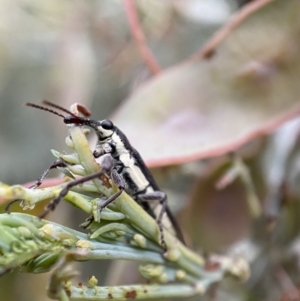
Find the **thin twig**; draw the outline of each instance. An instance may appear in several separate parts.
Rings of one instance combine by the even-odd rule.
[[[242,23],[245,19],[264,6],[270,3],[275,0],[256,0],[246,5],[240,10],[232,17],[231,21],[224,26],[202,47],[200,51],[194,54],[191,58],[192,60],[197,59],[203,58],[207,58],[211,57],[214,53],[216,48],[232,31]]]
[[[297,288],[290,277],[287,273],[283,267],[280,266],[279,265],[275,271],[275,276],[279,282],[279,283],[282,287],[284,291],[287,295],[288,296],[288,300],[293,300],[295,301],[300,299],[299,292]]]
[[[123,2],[128,21],[130,26],[131,32],[140,52],[142,57],[144,60],[149,69],[153,74],[153,75],[157,75],[161,70],[160,66],[159,66],[149,48],[147,47],[145,37],[140,25],[137,15],[136,8],[133,0],[123,0]]]
[[[223,189],[235,180],[239,176],[245,189],[248,203],[249,211],[253,218],[257,218],[261,216],[262,210],[260,202],[256,192],[255,188],[249,169],[245,163],[243,162],[242,158],[235,153],[231,153],[232,161],[232,165],[217,183],[216,186],[217,189]]]

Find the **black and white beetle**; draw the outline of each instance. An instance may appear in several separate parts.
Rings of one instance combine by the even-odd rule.
[[[101,161],[102,170],[94,174],[69,182],[56,198],[51,201],[41,215],[42,218],[49,212],[54,209],[63,197],[68,193],[69,189],[77,185],[98,177],[106,172],[108,174],[120,190],[102,203],[99,209],[100,211],[113,201],[124,191],[125,191],[143,207],[152,217],[156,218],[161,234],[161,243],[165,245],[163,234],[163,217],[166,212],[168,222],[166,223],[173,227],[179,239],[184,242],[182,233],[178,225],[167,204],[167,195],[160,190],[153,177],[140,155],[131,145],[123,132],[119,129],[109,120],[105,119],[100,121],[78,116],[67,110],[55,104],[45,101],[45,104],[56,108],[69,114],[69,116],[64,116],[50,109],[31,103],[27,103],[26,105],[47,111],[55,114],[63,118],[65,124],[73,124],[92,128],[96,133],[98,140],[96,147],[93,154],[96,159]],[[37,181],[33,188],[38,187],[46,176],[50,169],[55,168],[65,163],[56,160],[43,174]],[[89,217],[89,221],[93,222],[93,217]],[[85,114],[84,109],[82,109],[81,113]],[[110,162],[109,157],[114,159]]]

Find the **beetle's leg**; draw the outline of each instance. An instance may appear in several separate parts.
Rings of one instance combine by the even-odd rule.
[[[113,158],[109,155],[104,155],[101,163],[101,170],[95,173],[86,176],[75,180],[70,182],[60,191],[59,195],[50,202],[46,207],[44,211],[40,216],[40,218],[42,218],[46,216],[49,212],[54,210],[59,203],[62,198],[66,196],[71,188],[78,185],[94,179],[97,178],[102,175],[110,172],[113,167],[114,161],[113,163]]]
[[[66,165],[63,161],[59,160],[56,160],[55,162],[50,165],[36,181],[33,185],[28,188],[33,189],[35,189],[40,186],[49,173],[51,169],[53,169],[59,167],[66,167]],[[23,200],[21,199],[17,199],[10,202],[6,205],[5,210],[6,213],[10,213],[9,209],[12,204],[16,202],[20,202]]]
[[[117,192],[106,200],[106,201],[102,203],[99,207],[100,212],[108,205],[111,203],[120,196],[120,194],[124,191],[125,187],[125,182],[122,176],[114,169],[111,172],[111,177],[115,185],[118,187],[119,191]]]
[[[57,160],[49,166],[38,179],[37,179],[35,184],[29,187],[30,188],[35,189],[40,186],[49,173],[51,169],[53,169],[59,167],[67,167],[67,164],[64,162],[60,160]]]
[[[100,213],[104,208],[118,198],[124,190],[125,188],[125,182],[122,176],[114,169],[113,168],[110,174],[112,179],[112,180],[117,187],[120,190],[111,196],[100,205],[99,208]],[[87,228],[94,220],[94,216],[90,216],[90,217],[86,219],[86,222],[88,223],[85,223],[83,228]]]
[[[160,203],[161,207],[160,211],[156,219],[160,232],[160,242],[161,244],[164,248],[166,251],[166,244],[164,238],[163,228],[163,224],[162,222],[163,216],[166,211],[167,205],[167,196],[164,192],[160,191],[152,191],[154,192],[150,192],[142,194],[138,194],[137,196],[138,200],[142,201],[143,202],[150,202],[157,201]]]

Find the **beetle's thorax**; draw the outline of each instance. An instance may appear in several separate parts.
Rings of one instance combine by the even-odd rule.
[[[151,186],[146,176],[137,161],[132,150],[133,149],[126,138],[122,134],[119,130],[116,130],[110,137],[106,139],[101,141],[99,140],[96,148],[99,153],[110,153],[115,161],[115,166],[117,170],[123,177],[126,183],[126,190],[130,195],[134,195],[142,191],[148,190]]]

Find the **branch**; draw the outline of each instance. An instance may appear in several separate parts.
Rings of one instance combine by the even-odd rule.
[[[147,298],[188,297],[201,295],[214,283],[221,281],[227,273],[237,276],[241,279],[245,279],[249,273],[248,263],[244,260],[239,260],[226,256],[219,256],[213,259],[213,269],[207,267],[204,258],[190,250],[175,237],[165,229],[165,239],[168,250],[164,253],[160,245],[159,230],[156,221],[150,216],[126,193],[122,193],[116,200],[101,212],[99,221],[95,220],[89,227],[91,234],[86,234],[40,218],[20,213],[0,214],[0,275],[19,268],[22,272],[39,273],[53,271],[48,290],[49,297],[61,300],[91,299],[96,300],[105,300],[112,297],[116,300],[124,300],[123,291],[127,298],[143,299]],[[73,261],[102,260],[107,259],[114,260],[119,259],[136,261],[140,262],[139,271],[144,277],[156,285],[145,285],[140,284],[132,286],[96,287],[97,280],[88,283],[88,288],[81,285],[77,287],[71,285],[69,281],[76,273],[69,267]],[[92,174],[98,171],[100,167],[96,162],[91,149],[84,133],[79,127],[72,127],[69,131],[70,137],[66,139],[67,145],[74,150],[74,154],[62,154],[56,151],[51,151],[55,156],[65,162],[67,166],[66,170],[75,176]],[[99,208],[99,203],[103,195],[107,198],[114,193],[115,187],[110,187],[99,179],[79,185],[67,194],[64,199],[87,213],[95,213],[93,208]],[[9,199],[23,199],[21,206],[28,209],[33,207],[37,202],[56,197],[65,184],[41,189],[29,189],[19,185],[11,186],[0,183],[0,196]],[[96,194],[94,200],[91,194]]]
[[[131,32],[139,50],[142,57],[149,69],[153,74],[153,75],[157,75],[161,70],[160,66],[159,66],[151,52],[149,48],[147,47],[145,37],[141,28],[140,25],[137,15],[136,8],[133,0],[123,0],[123,2],[128,21],[130,26]]]
[[[256,11],[275,0],[256,0],[246,5],[234,15],[230,21],[218,31],[216,33],[201,49],[198,53],[194,54],[190,59],[195,60],[203,58],[210,58],[214,53],[217,46],[236,28],[248,17]]]

